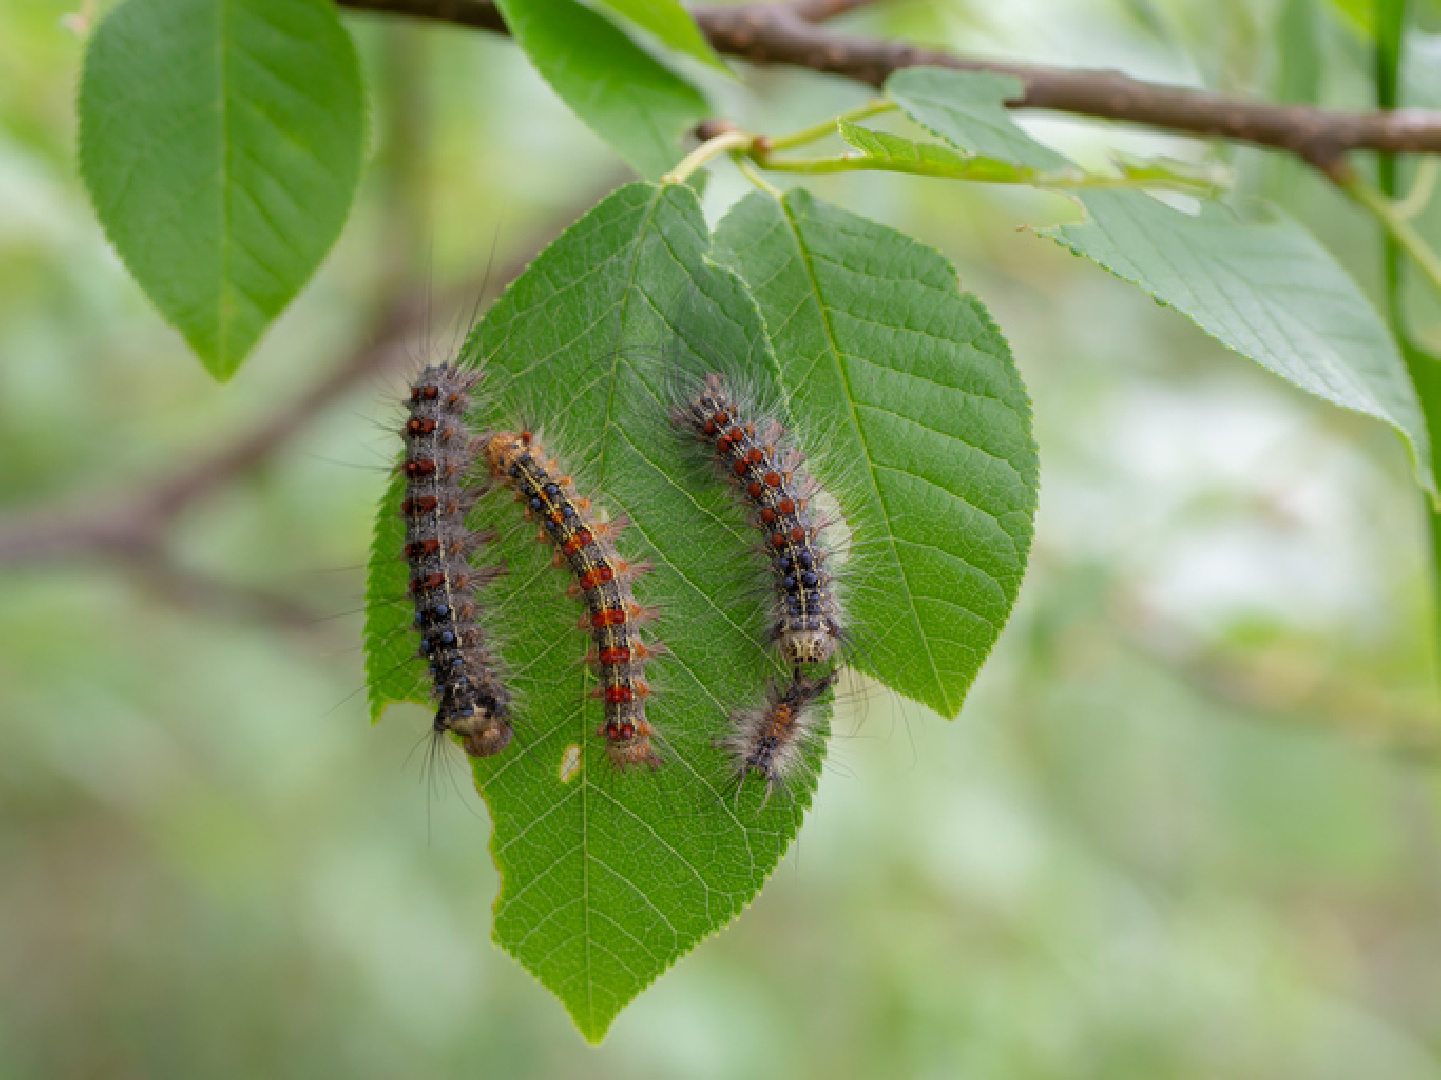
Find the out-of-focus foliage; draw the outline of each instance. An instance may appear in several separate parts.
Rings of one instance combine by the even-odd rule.
[[[262,472],[182,522],[184,566],[287,593],[330,617],[299,632],[175,607],[104,567],[0,569],[0,1072],[15,1077],[475,1076],[834,1077],[983,1075],[1008,1077],[1435,1076],[1441,1033],[1441,829],[1419,519],[1404,452],[1387,430],[1288,389],[1096,269],[1013,230],[1018,221],[1075,219],[1066,199],[872,175],[817,183],[824,194],[941,246],[1007,331],[1035,402],[1044,471],[1036,553],[1018,612],[958,722],[946,725],[859,686],[796,851],[750,910],[624,1013],[601,1049],[586,1048],[548,994],[489,943],[488,824],[476,798],[447,791],[430,814],[412,751],[428,715],[366,725],[356,619],[372,511],[393,454],[393,380],[343,401]],[[75,176],[70,109],[80,49],[56,4],[0,5],[0,494],[7,517],[153,478],[269,413],[357,343],[379,286],[402,265],[441,296],[484,266],[499,222],[501,267],[614,186],[610,154],[551,97],[512,45],[477,35],[355,23],[381,111],[378,167],[363,183],[354,227],[231,387],[215,387],[153,313],[104,244]],[[1179,78],[1214,69],[1245,90],[1270,79],[1268,5],[1179,0],[1127,5],[1040,0],[1032,5],[906,6],[887,18],[967,48]],[[1254,151],[1234,152],[1244,179],[1314,228],[1360,279],[1375,281],[1370,225],[1319,180]],[[832,80],[772,72],[752,122],[780,131],[833,113],[864,95]],[[1346,29],[1328,21],[1323,101],[1361,108],[1367,92]],[[1081,126],[1027,118],[1027,125],[1085,163],[1100,154]],[[1196,156],[1185,141],[1132,132],[1134,150]],[[722,173],[706,192],[715,215],[747,185]],[[1416,333],[1435,337],[1441,321],[1418,308]],[[1441,239],[1435,206],[1420,225]]]

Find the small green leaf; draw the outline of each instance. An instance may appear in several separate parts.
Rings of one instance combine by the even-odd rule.
[[[100,23],[87,50],[79,100],[81,170],[101,222],[126,266],[165,318],[180,331],[210,372],[222,380],[233,374],[266,328],[315,271],[345,222],[361,168],[365,125],[363,93],[355,51],[331,4],[320,0],[125,0]]]
[[[898,135],[873,130],[842,120],[838,126],[842,139],[881,167],[898,171],[945,178],[1006,183],[1030,183],[1035,180],[1036,170],[986,158],[964,155],[946,146],[917,142]]]
[[[1037,499],[1038,463],[1030,428],[1030,404],[1004,339],[978,300],[959,290],[955,270],[940,254],[887,227],[850,214],[796,188],[779,201],[758,193],[748,196],[726,217],[716,235],[724,256],[751,286],[767,320],[793,413],[824,439],[820,478],[839,498],[856,542],[847,619],[858,638],[855,663],[898,691],[952,718],[1009,616],[1025,572]]]
[[[1003,102],[1021,97],[1025,87],[1017,77],[988,72],[963,71],[932,67],[907,67],[894,72],[886,82],[886,93],[912,119],[960,150],[990,158],[1047,172],[1073,167],[1069,159],[1035,141],[1013,122]]]
[[[647,672],[659,689],[647,705],[666,763],[657,773],[616,774],[596,733],[603,719],[585,657],[589,637],[575,627],[581,608],[566,592],[569,580],[504,489],[482,501],[473,519],[506,535],[477,559],[504,561],[509,572],[487,591],[485,627],[498,638],[517,698],[514,741],[505,753],[473,764],[495,826],[491,848],[504,880],[495,908],[494,939],[563,1001],[584,1037],[598,1042],[620,1009],[696,943],[734,918],[760,889],[794,836],[816,788],[812,777],[762,805],[763,786],[752,779],[737,793],[727,760],[711,743],[725,731],[729,709],[760,703],[767,678],[779,673],[764,627],[766,602],[738,583],[766,573],[754,564],[754,536],[731,496],[669,425],[664,358],[728,358],[760,386],[775,386],[777,369],[759,312],[737,277],[709,260],[710,237],[693,189],[638,183],[619,189],[577,222],[516,280],[472,335],[462,361],[486,367],[488,405],[474,418],[478,431],[513,427],[524,417],[558,435],[545,443],[598,506],[633,522],[617,543],[623,557],[655,564],[635,587],[640,602],[660,605],[662,616],[645,635],[668,650]],[[425,671],[410,624],[396,481],[381,506],[370,572],[366,640],[372,707],[377,713],[389,701],[425,701]],[[567,751],[580,751],[580,772],[563,779]]]
[[[729,74],[729,70],[707,41],[688,12],[675,0],[603,0],[606,6],[654,35],[664,44]]]
[[[1088,213],[1085,221],[1042,230],[1044,234],[1185,314],[1228,347],[1317,396],[1390,423],[1409,441],[1420,484],[1435,494],[1427,430],[1412,383],[1394,341],[1369,301],[1327,250],[1300,225],[1272,207],[1265,222],[1243,222],[1226,206],[1203,201],[1198,217],[1186,215],[1138,192],[1093,191],[1078,194]]]
[[[560,98],[594,131],[643,175],[657,179],[680,159],[680,137],[708,114],[707,103],[698,91],[643,50],[605,17],[571,0],[497,0],[507,25],[529,58]]]

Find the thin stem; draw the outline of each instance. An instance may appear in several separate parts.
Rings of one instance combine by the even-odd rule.
[[[662,177],[662,183],[684,183],[694,171],[714,158],[728,151],[750,149],[754,138],[751,134],[738,130],[729,130],[722,133],[708,140],[690,152],[673,170]]]
[[[860,154],[848,154],[835,157],[774,159],[754,149],[748,156],[750,160],[768,170],[809,174],[828,174],[870,170],[891,172],[968,182],[1025,185],[1044,189],[1141,188],[1172,191],[1184,194],[1207,194],[1215,189],[1215,184],[1178,177],[1113,177],[1061,172],[1049,173],[988,159],[966,159],[959,162],[886,160]]]
[[[1408,220],[1414,219],[1423,211],[1429,203],[1434,192],[1436,181],[1441,172],[1441,164],[1435,157],[1425,157],[1420,159],[1411,188],[1404,199],[1397,201],[1395,205],[1398,214]]]
[[[864,105],[852,110],[842,113],[826,121],[799,130],[790,134],[767,139],[763,145],[768,150],[778,150],[791,149],[836,134],[840,121],[854,122],[897,109],[896,104],[882,99],[874,99]]]
[[[1385,229],[1389,238],[1414,261],[1437,290],[1441,293],[1441,258],[1430,247],[1404,215],[1399,212],[1398,204],[1387,198],[1376,188],[1353,173],[1343,181],[1342,187],[1355,201],[1367,209]]]
[[[741,153],[735,153],[731,156],[741,173],[758,188],[778,199],[782,197],[782,192],[766,180],[749,157]]]

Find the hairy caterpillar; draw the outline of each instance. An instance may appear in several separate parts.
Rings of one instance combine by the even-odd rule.
[[[825,563],[829,554],[824,535],[826,524],[817,517],[812,502],[820,487],[804,466],[804,455],[778,420],[761,420],[757,406],[736,391],[726,378],[714,372],[705,376],[702,386],[672,410],[672,421],[707,446],[716,469],[746,501],[754,524],[761,530],[773,577],[775,607],[770,634],[799,681],[802,665],[826,663],[844,639],[840,610]]]
[[[604,722],[600,730],[612,763],[622,769],[644,764],[654,769],[663,762],[649,742],[654,731],[645,714],[645,700],[651,691],[644,677],[644,664],[659,648],[640,639],[637,626],[656,617],[653,610],[643,608],[634,600],[630,582],[649,569],[649,564],[628,564],[618,556],[613,541],[624,526],[621,520],[599,521],[590,512],[590,500],[576,496],[574,484],[529,431],[495,433],[486,440],[484,454],[492,476],[512,487],[525,506],[527,516],[543,522],[539,539],[551,542],[556,547],[555,565],[567,564],[575,579],[573,590],[582,596],[588,613],[580,625],[591,632],[593,648],[586,658],[600,676],[596,694],[604,703]]]
[[[495,537],[493,531],[468,529],[464,520],[475,499],[463,486],[480,450],[482,441],[471,435],[465,419],[472,392],[484,375],[444,363],[423,368],[411,386],[403,428],[405,493],[400,509],[406,524],[403,554],[410,568],[409,591],[415,610],[414,622],[422,637],[419,654],[428,661],[433,695],[439,702],[431,732],[438,737],[448,732],[459,736],[468,755],[488,757],[505,750],[514,733],[509,721],[511,694],[497,676],[495,659],[481,629],[475,591],[502,573],[502,567],[471,568],[469,554]]]
[[[790,778],[805,766],[805,753],[818,741],[822,715],[814,705],[837,681],[840,673],[833,671],[819,678],[797,677],[783,686],[771,680],[763,706],[735,711],[731,716],[732,730],[716,744],[731,756],[738,778],[743,781],[749,771],[765,777],[767,801],[776,788],[785,788]]]

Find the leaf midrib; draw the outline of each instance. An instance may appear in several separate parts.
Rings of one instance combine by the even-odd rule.
[[[787,196],[778,200],[784,217],[793,235],[802,265],[816,300],[828,348],[834,360],[836,371],[843,386],[845,403],[858,439],[866,449],[866,474],[873,494],[887,524],[885,534],[886,543],[892,550],[897,571],[903,584],[907,609],[925,653],[927,666],[948,712],[951,708],[951,699],[941,678],[914,599],[914,593],[904,564],[895,548],[895,538],[889,524],[889,509],[882,494],[856,409],[851,384],[842,359],[843,355],[807,248]]]

